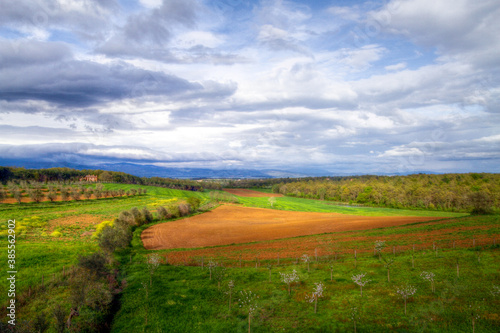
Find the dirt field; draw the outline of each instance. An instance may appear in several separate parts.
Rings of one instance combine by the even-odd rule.
[[[146,229],[141,235],[145,248],[150,249],[163,249],[186,248],[233,244],[276,239],[341,231],[370,229],[375,228],[393,226],[436,219],[431,217],[374,217],[356,216],[333,213],[318,213],[285,211],[257,208],[252,208],[229,205],[224,205],[210,212],[180,220],[166,223],[158,224]]]
[[[229,193],[235,195],[243,197],[281,197],[284,195],[273,193],[267,193],[256,191],[245,189],[231,189],[225,188],[224,191]]]

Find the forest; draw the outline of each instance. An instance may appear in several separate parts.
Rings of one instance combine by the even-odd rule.
[[[469,173],[467,174],[417,174],[405,176],[368,176],[327,178],[303,180],[277,183],[272,186],[273,192],[289,196],[351,203],[394,208],[421,209],[480,213],[490,213],[499,209],[500,199],[500,175],[487,173]]]

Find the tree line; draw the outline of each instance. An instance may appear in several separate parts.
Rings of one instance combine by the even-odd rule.
[[[345,202],[384,207],[412,209],[423,209],[464,212],[483,213],[490,213],[496,211],[500,208],[500,175],[488,173],[470,173],[466,174],[419,174],[404,176],[369,176],[325,178],[302,180],[290,182],[281,182],[272,186],[273,192],[296,197]]]
[[[208,181],[197,181],[185,179],[178,179],[158,177],[139,177],[121,172],[102,170],[89,170],[91,169],[78,170],[64,167],[44,169],[27,169],[20,167],[8,167],[0,166],[0,182],[7,185],[7,182],[12,181],[19,183],[21,181],[31,181],[47,183],[50,182],[61,182],[65,184],[77,183],[82,178],[88,175],[96,175],[100,182],[131,184],[165,187],[173,189],[195,191],[202,191],[205,189],[221,189],[220,183]]]

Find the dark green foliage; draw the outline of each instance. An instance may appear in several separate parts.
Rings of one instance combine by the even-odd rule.
[[[474,193],[469,194],[468,198],[472,207],[472,214],[482,215],[485,214],[489,214],[493,213],[492,207],[493,205],[493,201],[491,197],[488,193],[482,191],[472,192]]]
[[[127,246],[130,242],[132,238],[132,233],[128,224],[122,220],[118,219],[114,223],[114,227],[106,226],[99,235],[98,243],[102,250],[108,253],[113,253],[117,249],[123,248]]]
[[[195,197],[190,197],[186,200],[187,202],[191,208],[192,211],[195,211],[199,208],[201,201],[199,198]]]
[[[131,215],[133,216],[133,220],[135,225],[139,226],[143,225],[145,221],[145,217],[137,207],[133,207],[130,211]]]
[[[145,207],[144,207],[141,212],[143,217],[144,217],[144,223],[147,224],[153,222],[154,219],[152,213]]]
[[[52,313],[55,321],[54,326],[55,331],[58,333],[64,333],[65,329],[66,321],[66,314],[60,304],[58,304],[53,308]]]
[[[45,312],[40,312],[35,318],[33,324],[34,332],[38,333],[42,333],[46,331],[50,326],[50,324],[46,315]]]
[[[98,276],[104,276],[108,273],[108,269],[106,267],[107,260],[105,256],[100,252],[96,252],[86,256],[80,256],[78,260],[78,266],[84,268],[94,273]]]

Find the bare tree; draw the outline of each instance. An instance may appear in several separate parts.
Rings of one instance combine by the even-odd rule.
[[[232,293],[233,293],[234,285],[234,281],[232,280],[231,279],[228,283],[228,290],[225,292],[228,296],[229,294],[229,311],[231,311]]]
[[[311,259],[307,254],[303,254],[302,258],[301,258],[304,263],[307,263],[308,271],[309,273],[310,271],[310,263]]]
[[[376,241],[375,242],[375,249],[378,254],[379,257],[379,261],[381,258],[381,252],[385,246],[385,241],[382,241],[378,240]]]

